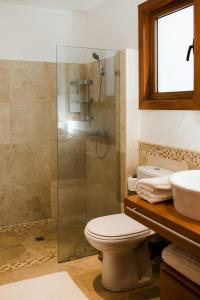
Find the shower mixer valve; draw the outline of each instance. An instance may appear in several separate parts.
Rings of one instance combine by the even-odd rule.
[[[92,139],[93,142],[94,140],[95,142],[96,138],[101,137],[108,137],[108,136],[107,132],[102,129],[97,129],[97,130],[91,133],[90,135]]]

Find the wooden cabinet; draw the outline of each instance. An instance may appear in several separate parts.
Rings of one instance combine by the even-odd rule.
[[[199,300],[200,298],[200,287],[171,268],[165,264],[161,264],[160,281],[160,299],[163,300]]]

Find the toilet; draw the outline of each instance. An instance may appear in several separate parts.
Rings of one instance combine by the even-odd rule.
[[[146,238],[154,233],[146,227],[130,218],[124,214],[118,214],[116,215],[111,215],[97,218],[90,221],[85,228],[85,235],[89,243],[95,248],[103,252],[102,273],[102,284],[107,290],[114,291],[122,291],[132,289],[145,284],[151,280],[151,270],[148,255],[147,243],[145,243]],[[140,249],[136,248],[140,245]]]
[[[88,222],[85,228],[85,237],[92,246],[103,253],[102,270],[102,284],[105,289],[118,292],[133,289],[150,283],[152,279],[152,273],[148,248],[148,240],[154,233],[150,229],[122,213],[118,214],[105,216],[94,219]],[[141,178],[165,176],[170,171],[151,166],[143,166],[138,168],[138,177]]]

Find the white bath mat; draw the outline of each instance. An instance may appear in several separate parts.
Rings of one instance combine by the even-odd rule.
[[[1,286],[0,287],[0,299],[5,300],[88,300],[88,299],[77,286],[70,277],[67,272],[60,272],[44,276],[31,279],[25,280],[18,282]]]

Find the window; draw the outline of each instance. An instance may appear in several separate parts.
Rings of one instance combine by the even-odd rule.
[[[139,71],[140,79],[140,109],[200,109],[200,81],[200,19],[198,15],[200,12],[200,1],[192,0],[149,0],[139,6],[139,45],[140,67]]]
[[[157,92],[167,92],[190,91],[194,91],[194,62],[193,55],[190,55],[189,61],[186,59],[189,45],[193,44],[194,32],[194,13],[193,15],[194,7],[190,5],[189,7],[182,9],[165,16],[158,18],[157,23],[157,59],[158,63],[157,76]]]

